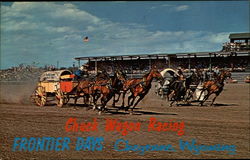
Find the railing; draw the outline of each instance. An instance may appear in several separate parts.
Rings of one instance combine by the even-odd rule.
[[[250,49],[250,43],[226,43],[223,45],[223,49],[221,50],[226,51],[249,51]]]

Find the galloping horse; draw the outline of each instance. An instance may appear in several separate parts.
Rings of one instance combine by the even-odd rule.
[[[131,94],[128,98],[128,104],[127,109],[129,109],[129,107],[133,105],[133,106],[130,113],[133,113],[133,110],[138,103],[143,99],[150,89],[153,78],[157,78],[163,80],[163,78],[159,71],[155,70],[157,69],[152,69],[151,71],[143,76],[143,78],[139,79],[133,79],[127,80],[124,82],[123,89],[123,103],[122,107],[124,107],[124,101],[125,95],[128,90],[130,90]],[[138,99],[135,104],[134,102],[137,97],[139,97],[139,99]]]
[[[76,108],[76,104],[78,99],[81,95],[82,94],[84,99],[84,103],[89,105],[89,100],[90,96],[94,93],[92,92],[93,90],[93,86],[94,82],[90,80],[81,80],[83,81],[79,81],[79,82],[75,89],[76,90],[75,94],[75,98],[74,105]]]
[[[97,81],[96,82],[93,87],[93,92],[95,96],[94,97],[94,109],[96,108],[96,104],[99,97],[102,95],[101,102],[101,108],[99,108],[99,115],[104,110],[106,105],[108,102],[112,97],[114,98],[113,105],[114,107],[114,103],[120,99],[116,100],[115,99],[115,93],[120,94],[121,84],[122,86],[121,82],[125,81],[125,76],[122,72],[117,70],[114,75],[115,76],[111,77],[108,79]]]
[[[103,71],[98,73],[95,79],[95,82],[93,88],[93,110],[95,110],[96,109],[97,101],[101,96],[101,91],[100,86],[110,86],[111,82],[111,78],[105,70]]]
[[[125,73],[119,70],[116,71],[116,75],[118,79],[119,80],[114,81],[116,82],[112,84],[112,88],[114,89],[113,102],[112,106],[115,107],[115,102],[116,104],[119,100],[121,93],[123,90],[123,85],[126,80],[127,77]],[[118,97],[116,100],[115,97],[116,93],[118,96]]]
[[[78,85],[74,88],[75,92],[75,99],[74,106],[76,106],[77,99],[81,96],[82,93],[84,100],[84,104],[88,104],[88,106],[90,102],[89,101],[90,95],[94,99],[96,96],[93,91],[93,88],[96,81],[107,79],[108,76],[107,73],[103,72],[105,73],[98,73],[96,77],[95,78],[91,77],[90,77],[87,79],[79,81]]]
[[[208,99],[210,95],[215,94],[215,97],[213,99],[211,104],[209,105],[212,106],[216,98],[219,96],[223,89],[224,85],[224,81],[227,77],[231,78],[231,73],[232,72],[223,70],[217,77],[217,78],[214,79],[216,80],[211,80],[204,82],[203,87],[203,88],[200,95],[205,91],[207,91],[207,93],[204,97],[204,99],[200,102],[200,106],[202,106],[204,102]],[[199,98],[200,100],[200,97]]]

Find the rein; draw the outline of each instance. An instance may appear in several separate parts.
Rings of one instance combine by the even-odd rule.
[[[133,88],[139,85],[143,86],[142,87],[142,88],[146,88],[147,87],[146,82],[147,82],[146,77],[144,77],[141,79],[143,80],[138,83],[134,84],[127,88],[129,89]]]
[[[93,83],[91,83],[87,86],[80,89],[85,89],[90,87],[93,86]]]

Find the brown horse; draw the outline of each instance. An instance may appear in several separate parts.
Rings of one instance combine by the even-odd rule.
[[[124,82],[125,82],[127,77],[125,73],[119,70],[118,71],[117,69],[116,74],[118,80],[114,81],[113,85],[112,83],[112,88],[114,89],[113,102],[112,106],[115,107],[115,103],[117,103],[119,101],[121,93],[122,93],[123,89]],[[117,93],[118,97],[116,100],[115,98]]]
[[[93,93],[95,94],[94,99],[94,110],[96,107],[97,101],[100,97],[102,94],[101,103],[101,108],[99,108],[99,115],[105,109],[106,105],[108,102],[112,97],[114,98],[113,105],[114,106],[117,101],[118,101],[120,96],[119,95],[118,100],[115,100],[115,94],[120,94],[120,90],[121,88],[122,82],[126,80],[125,78],[126,78],[124,74],[121,71],[117,70],[114,75],[115,76],[111,77],[108,79],[97,81],[96,82],[93,87]]]
[[[75,89],[76,91],[75,90],[74,105],[74,109],[76,109],[76,105],[78,98],[83,97],[84,101],[85,106],[86,105],[90,105],[90,103],[89,99],[93,94],[93,86],[94,82],[90,80],[81,80],[83,81],[79,81],[79,82]]]
[[[216,80],[211,80],[204,82],[202,91],[201,92],[201,93],[199,98],[199,100],[203,92],[207,91],[207,93],[204,97],[204,99],[200,102],[200,106],[202,106],[204,102],[208,99],[210,95],[215,94],[215,96],[212,100],[212,103],[209,105],[212,106],[215,100],[220,94],[222,91],[224,86],[224,82],[227,77],[231,78],[231,72],[227,71],[224,71],[224,70],[214,79]]]
[[[93,106],[94,104],[93,109],[94,111],[96,108],[98,99],[101,97],[102,91],[103,89],[103,91],[107,89],[109,88],[107,87],[110,87],[112,79],[111,78],[107,73],[107,72],[104,71],[104,72],[97,74],[93,88]]]
[[[163,80],[163,78],[159,71],[155,70],[157,69],[152,69],[151,71],[143,76],[143,78],[139,79],[134,79],[126,80],[123,87],[123,102],[122,107],[124,107],[124,101],[125,95],[128,90],[130,90],[131,94],[128,98],[128,107],[127,105],[126,109],[130,109],[128,108],[133,105],[133,106],[130,113],[133,113],[133,110],[138,103],[142,100],[149,91],[151,87],[151,85],[153,78],[157,78]],[[137,97],[139,97],[139,98],[134,104],[134,102]]]
[[[77,86],[74,88],[75,92],[75,99],[74,106],[76,106],[77,99],[80,97],[83,97],[84,99],[84,104],[90,105],[90,103],[89,98],[92,97],[94,101],[96,95],[94,91],[94,84],[98,81],[104,80],[108,78],[108,76],[106,72],[102,72],[104,73],[98,73],[96,77],[90,77],[87,79],[79,81]]]

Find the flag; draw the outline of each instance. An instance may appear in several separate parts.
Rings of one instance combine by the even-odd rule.
[[[82,40],[85,42],[88,42],[89,41],[88,37],[86,37]]]

